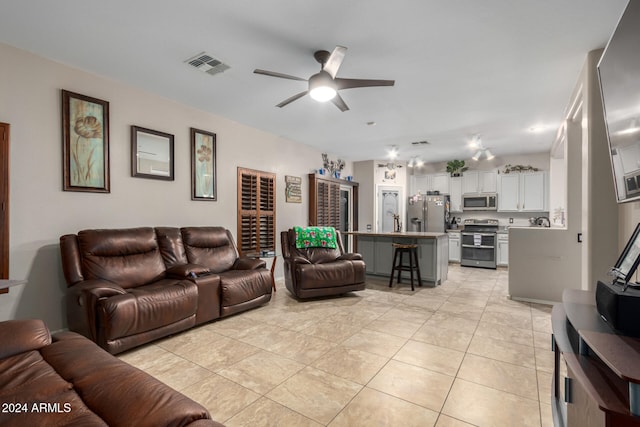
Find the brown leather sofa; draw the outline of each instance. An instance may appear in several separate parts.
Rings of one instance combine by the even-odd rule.
[[[71,332],[64,332],[51,336],[42,320],[12,320],[0,323],[0,425],[21,427],[28,426],[155,426],[183,426],[198,427],[223,425],[210,419],[210,415],[204,407],[140,370],[112,356],[81,335]]]
[[[353,291],[365,290],[365,264],[360,254],[354,253],[345,253],[339,231],[336,231],[337,239],[337,247],[333,249],[320,247],[308,248],[296,248],[296,235],[294,229],[281,232],[281,243],[284,262],[285,284],[288,290],[298,298],[308,298],[335,295]]]
[[[86,230],[60,237],[60,243],[63,269],[68,286],[66,304],[69,329],[86,336],[111,353],[115,354],[171,334],[188,329],[196,325],[262,305],[271,299],[272,277],[263,260],[239,257],[231,232],[221,227],[189,227],[183,228],[163,227],[147,228]]]

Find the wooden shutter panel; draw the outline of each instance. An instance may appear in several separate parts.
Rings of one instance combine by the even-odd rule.
[[[276,244],[275,209],[276,204],[275,197],[275,174],[266,172],[242,168],[238,168],[238,239],[240,243],[238,247],[240,255],[258,256],[263,251],[275,251]]]

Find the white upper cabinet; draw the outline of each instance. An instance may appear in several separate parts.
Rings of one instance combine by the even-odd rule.
[[[536,172],[502,174],[498,176],[498,211],[511,212],[542,212],[548,210],[547,203],[548,194],[547,187],[548,176],[546,171]]]
[[[415,175],[411,177],[410,194],[426,193],[428,191],[438,191],[442,194],[449,194],[450,189],[449,184],[449,173],[444,173],[442,174]]]
[[[442,194],[449,194],[450,188],[450,183],[449,181],[450,177],[448,173],[443,174],[435,174],[431,175],[431,191],[438,191]]]
[[[462,190],[463,194],[476,193],[495,193],[497,190],[497,171],[467,171],[463,173],[462,180]]]

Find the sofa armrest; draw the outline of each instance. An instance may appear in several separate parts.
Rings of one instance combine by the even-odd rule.
[[[240,257],[235,262],[231,268],[233,270],[251,270],[261,268],[266,268],[266,261],[258,258]]]
[[[42,320],[36,319],[30,319],[26,320],[12,320],[0,322],[0,359],[2,359],[21,353],[38,349],[50,344],[51,340],[50,332]]]
[[[96,279],[83,281],[69,288],[67,292],[67,318],[69,329],[79,333],[93,340],[97,340],[96,309],[99,300],[111,297],[116,295],[127,294],[126,290],[114,283],[103,280]]]
[[[42,357],[57,373],[63,379],[73,385],[73,389],[80,395],[85,405],[108,425],[116,426],[129,425],[170,426],[185,426],[194,421],[202,420],[202,425],[219,425],[212,421],[206,408],[144,372],[113,356],[86,339],[70,332],[63,332],[54,335],[52,344],[41,350]]]
[[[295,256],[291,258],[288,260],[294,264],[313,264],[309,260],[303,257],[297,256]]]
[[[193,278],[210,273],[210,269],[204,266],[198,264],[188,263],[186,264],[176,265],[166,270],[167,276],[171,278],[176,278],[180,279],[185,278]]]
[[[361,254],[357,253],[345,253],[336,259],[341,260],[363,260],[363,258]]]

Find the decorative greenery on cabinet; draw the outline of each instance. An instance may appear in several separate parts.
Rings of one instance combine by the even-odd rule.
[[[464,171],[468,170],[468,167],[465,166],[465,161],[463,160],[452,160],[448,162],[447,161],[446,171],[449,172],[452,177],[457,176],[461,176]]]

